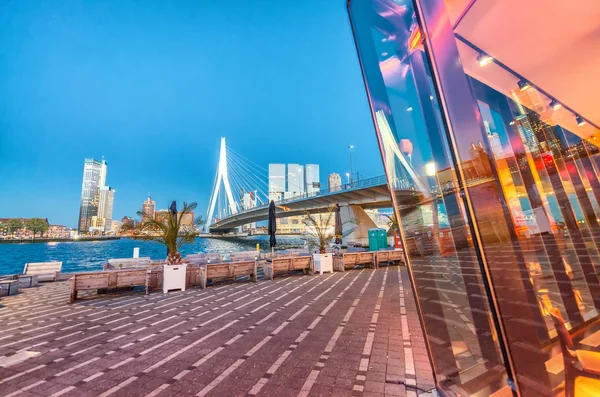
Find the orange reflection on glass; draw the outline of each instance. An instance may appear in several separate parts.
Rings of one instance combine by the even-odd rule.
[[[410,35],[408,39],[408,47],[409,53],[412,53],[416,48],[421,46],[422,40],[422,34],[420,29],[418,26],[414,25]]]

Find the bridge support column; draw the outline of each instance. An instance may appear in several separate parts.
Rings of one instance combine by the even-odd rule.
[[[361,206],[357,205],[350,205],[340,207],[340,213],[343,225],[343,245],[368,245],[368,230],[378,227]]]

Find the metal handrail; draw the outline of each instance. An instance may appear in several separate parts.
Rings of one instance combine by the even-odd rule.
[[[319,191],[310,193],[305,193],[293,196],[286,199],[275,201],[275,205],[279,206],[291,203],[296,201],[318,197],[324,197],[329,196],[343,192],[367,188],[375,186],[386,185],[387,183],[386,175],[381,175],[374,177],[350,182],[337,187],[320,189]],[[224,218],[212,224],[213,225],[221,221],[234,215],[241,215],[247,212],[268,208],[269,203],[246,209],[233,214],[229,214]]]

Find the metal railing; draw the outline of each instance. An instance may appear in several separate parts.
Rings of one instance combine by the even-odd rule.
[[[321,189],[315,192],[307,192],[290,197],[275,201],[275,205],[279,206],[298,201],[321,197],[325,197],[349,191],[358,190],[376,186],[387,185],[387,180],[385,175],[381,175],[375,177],[359,180],[333,187]],[[245,213],[267,208],[268,208],[269,203],[243,210],[234,214],[228,213],[225,214],[226,216],[222,218],[217,222],[213,223],[213,225],[231,216],[243,215]]]

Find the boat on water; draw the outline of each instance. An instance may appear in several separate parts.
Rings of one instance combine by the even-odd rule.
[[[56,241],[51,241],[47,243],[47,245],[52,246],[58,245],[60,243]]]

